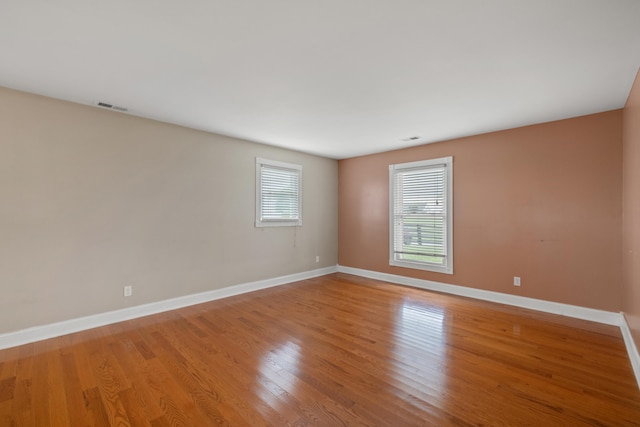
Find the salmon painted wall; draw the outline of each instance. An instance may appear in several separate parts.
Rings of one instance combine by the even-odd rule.
[[[640,73],[639,73],[630,94],[624,110],[623,123],[623,242],[623,310],[637,346],[640,349]]]
[[[616,312],[621,310],[622,235],[622,109],[598,114],[464,138],[339,161],[339,265],[418,278]],[[454,185],[454,274],[450,275],[389,266],[388,165],[453,155]],[[513,276],[522,276],[522,287],[513,287]]]

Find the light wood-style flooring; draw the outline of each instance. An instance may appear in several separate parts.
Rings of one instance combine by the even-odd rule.
[[[404,287],[343,274],[334,274],[0,351],[0,426],[443,426],[640,426],[640,393],[618,328],[500,305]]]

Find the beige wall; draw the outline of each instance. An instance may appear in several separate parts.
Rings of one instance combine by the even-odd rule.
[[[640,73],[639,73],[628,99],[624,110],[623,131],[623,258],[623,310],[634,337],[637,347],[640,348]]]
[[[0,88],[0,333],[253,281],[335,265],[337,261],[337,161],[331,160],[93,108]],[[303,164],[303,227],[255,228],[255,156]],[[122,294],[124,284],[132,284],[134,296],[124,299]],[[317,254],[322,262],[314,262]]]
[[[612,311],[621,311],[622,187],[622,110],[487,134],[339,161],[339,265],[431,280],[453,284]],[[388,205],[388,165],[453,155],[454,172],[454,276],[389,266]],[[522,277],[522,286],[518,288],[512,285],[515,275]]]

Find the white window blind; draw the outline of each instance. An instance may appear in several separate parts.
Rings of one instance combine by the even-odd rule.
[[[256,227],[275,226],[296,226],[302,224],[301,213],[301,179],[302,167],[298,165],[257,158],[256,163]]]
[[[390,165],[390,265],[429,270],[452,274],[453,270],[452,233],[452,157],[394,165]]]

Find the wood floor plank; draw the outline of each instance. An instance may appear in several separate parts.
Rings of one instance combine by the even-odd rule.
[[[162,417],[163,413],[158,403],[158,400],[149,385],[148,378],[154,374],[146,362],[148,359],[138,352],[139,347],[133,344],[132,340],[138,341],[142,339],[136,334],[120,334],[118,340],[110,346],[110,349],[122,368],[123,372],[130,381],[131,387],[121,391],[119,397],[130,420],[132,425],[146,422]]]
[[[558,426],[640,426],[640,394],[619,328],[497,304],[421,290],[343,274],[325,276],[0,351],[0,426],[141,426],[145,427],[188,426],[508,426],[531,425]]]
[[[110,350],[110,346],[112,342],[104,340],[94,340],[89,347],[90,356],[89,360],[93,368],[93,374],[97,383],[98,395],[101,401],[103,409],[109,420],[109,425],[129,425],[128,417],[120,398],[120,392],[131,387],[130,381],[120,368],[118,362],[113,356]]]
[[[59,390],[62,392],[53,392],[47,397],[50,401],[49,410],[49,416],[52,425],[63,425],[72,423],[68,412],[69,406],[67,400],[67,395],[64,391],[64,377],[68,373],[63,371],[59,351],[51,351],[47,353],[47,362],[48,389],[54,391]]]
[[[215,402],[219,410],[224,412],[225,416],[233,420],[240,416],[244,421],[237,420],[237,423],[249,425],[266,425],[261,414],[270,414],[270,418],[281,418],[284,414],[273,411],[262,399],[250,401],[246,398],[247,391],[259,383],[259,379],[245,371],[251,370],[251,365],[238,371],[237,358],[242,357],[244,361],[250,356],[241,350],[233,348],[234,343],[228,342],[221,337],[213,342],[198,340],[185,340],[184,336],[164,332],[176,345],[181,344],[181,350],[186,355],[190,355],[190,360],[195,360],[191,355],[197,354],[196,362],[192,364],[199,374],[194,377],[202,384],[202,388],[207,391]],[[280,420],[276,425],[284,424]]]
[[[87,408],[82,391],[85,389],[82,385],[79,378],[77,366],[75,358],[76,354],[72,352],[61,352],[61,362],[63,375],[64,393],[66,397],[66,403],[70,414],[73,414],[74,420],[78,425],[90,425],[90,416],[87,412]]]

